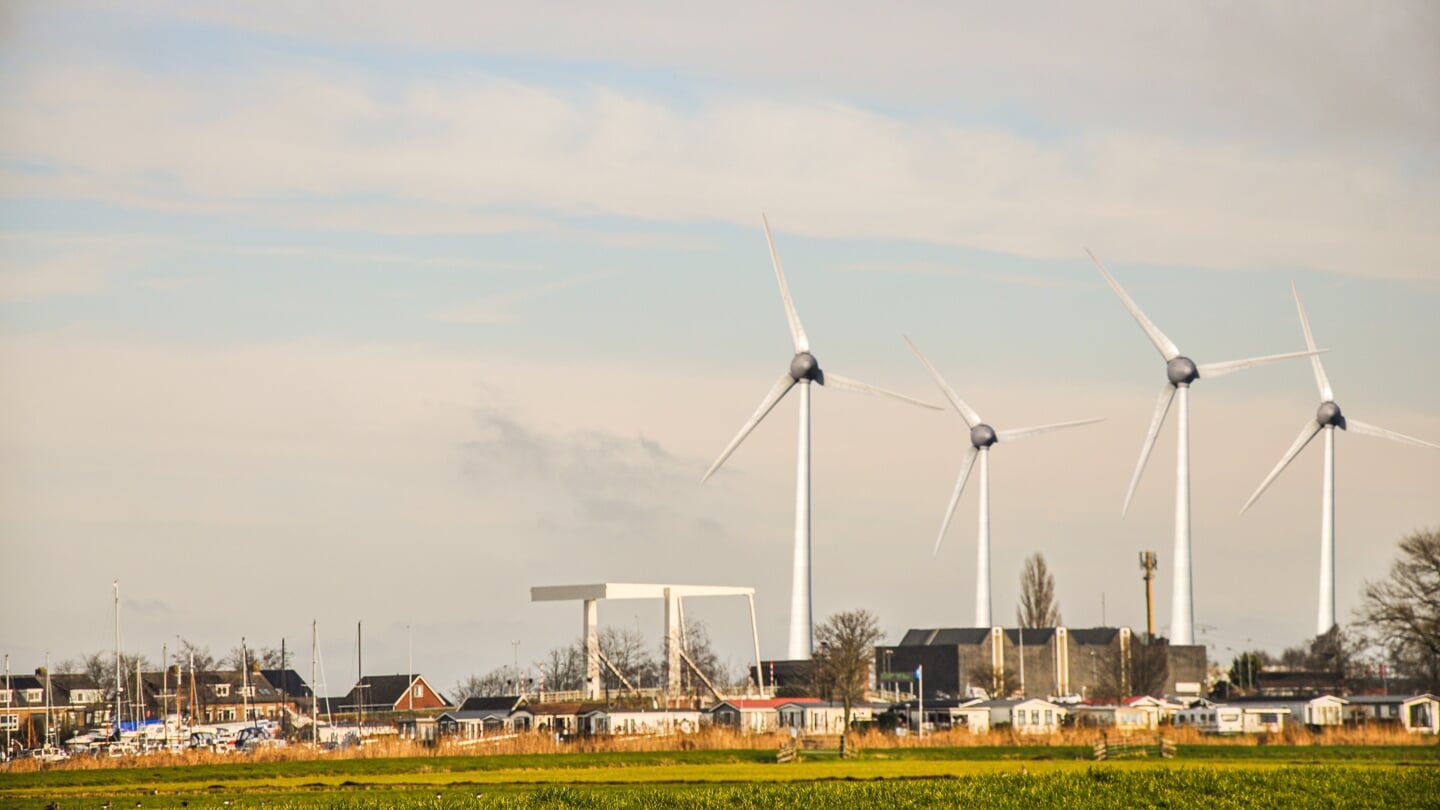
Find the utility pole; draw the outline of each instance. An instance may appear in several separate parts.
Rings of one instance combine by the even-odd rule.
[[[1147,630],[1148,638],[1153,639],[1155,634],[1153,607],[1153,581],[1157,563],[1157,557],[1155,551],[1141,551],[1140,556],[1140,565],[1145,583],[1146,608],[1147,620]]]

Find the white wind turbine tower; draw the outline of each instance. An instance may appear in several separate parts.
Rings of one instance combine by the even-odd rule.
[[[1412,445],[1440,450],[1439,445],[1387,430],[1344,416],[1335,401],[1332,389],[1318,356],[1312,356],[1311,361],[1321,401],[1315,416],[1307,421],[1296,440],[1242,508],[1242,514],[1259,498],[1279,475],[1317,434],[1324,430],[1324,454],[1322,488],[1321,549],[1319,600],[1317,616],[1317,636],[1329,632],[1335,625],[1335,547],[1334,524],[1335,462],[1335,429],[1346,430]],[[1296,288],[1291,283],[1307,347],[1313,351],[1315,346],[1307,317]]]
[[[1191,567],[1191,547],[1188,388],[1196,379],[1219,376],[1240,370],[1273,362],[1318,354],[1314,350],[1198,365],[1191,359],[1180,354],[1178,347],[1148,319],[1098,259],[1087,248],[1087,253],[1166,362],[1167,382],[1159,397],[1122,509],[1122,515],[1126,514],[1137,485],[1171,404],[1175,399],[1179,399],[1177,439],[1174,574],[1170,643],[1178,645],[1192,645],[1194,636],[1193,599],[1193,581]]]
[[[937,410],[937,406],[861,382],[823,371],[811,351],[809,341],[794,307],[767,220],[761,215],[790,330],[795,353],[787,370],[783,372],[752,415],[702,478],[702,483],[714,474],[743,441],[787,393],[795,386],[800,386],[800,405],[797,474],[796,514],[788,656],[792,660],[810,659],[813,647],[813,625],[811,592],[810,479],[810,383],[870,393],[884,394],[906,402]]]
[[[1019,440],[1055,430],[1095,423],[1104,420],[1097,418],[998,431],[983,421],[976,411],[963,401],[910,339],[906,335],[905,340],[933,376],[938,386],[970,430],[970,445],[966,450],[954,492],[945,513],[933,553],[938,552],[977,457],[980,463],[979,486],[978,548],[977,555],[975,627],[992,627],[991,597],[989,491],[989,450],[997,443]]]

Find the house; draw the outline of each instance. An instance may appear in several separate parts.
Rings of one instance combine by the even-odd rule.
[[[576,702],[536,703],[526,707],[531,716],[535,731],[548,732],[567,737],[581,734],[583,730],[579,718],[580,714],[596,707],[596,704],[587,704]]]
[[[299,673],[292,669],[261,669],[260,674],[275,688],[280,690],[286,697],[301,699],[308,705],[308,701],[314,696],[310,686],[306,683]]]
[[[1057,731],[1069,711],[1066,707],[1040,698],[1030,698],[1017,700],[988,701],[981,704],[990,709],[993,723],[1008,722],[1015,732],[1027,734],[1048,734]],[[1003,716],[1004,720],[996,719]]]
[[[530,728],[533,715],[526,708],[527,700],[523,695],[484,697],[474,696],[467,698],[458,709],[445,712],[437,717],[437,729],[440,736],[455,737],[462,742],[483,740],[491,737],[508,735]]]
[[[1330,728],[1339,728],[1344,724],[1346,709],[1350,704],[1349,700],[1333,695],[1322,695],[1308,699],[1301,697],[1272,701],[1290,709],[1290,716],[1295,722],[1300,722],[1313,729]]]
[[[295,696],[288,698],[256,669],[246,672],[238,671],[182,672],[183,680],[177,681],[176,670],[141,673],[140,679],[145,719],[154,719],[176,714],[189,718],[190,722],[210,724],[265,719],[278,721],[286,710],[296,711]]]
[[[642,736],[662,736],[674,734],[690,734],[698,730],[702,717],[702,711],[613,706],[609,707],[597,707],[579,714],[578,718],[582,733],[591,735]]]
[[[1166,699],[1147,696],[1134,696],[1121,702],[1115,714],[1115,727],[1119,730],[1157,730],[1161,724],[1171,722],[1176,713],[1186,708],[1183,704]]]
[[[775,732],[780,726],[778,707],[784,704],[819,703],[819,698],[777,698],[761,699],[737,698],[720,702],[709,708],[712,724],[718,727],[726,727],[743,734]]]
[[[9,678],[9,688],[0,688],[0,731],[8,731],[13,735],[12,742],[17,741],[20,748],[34,748],[44,744],[47,731],[53,721],[53,711],[47,711],[45,683],[41,675],[14,675]]]
[[[776,707],[779,725],[784,728],[794,728],[804,734],[840,734],[844,729],[844,704],[839,702],[789,699]],[[872,721],[877,713],[876,707],[869,703],[856,703],[851,705],[850,724]]]
[[[1210,703],[1206,701],[1199,702],[1190,708],[1177,712],[1174,717],[1174,725],[1194,727],[1203,733],[1213,734],[1276,733],[1283,731],[1286,718],[1292,713],[1289,707],[1272,701],[1236,701],[1228,703]]]
[[[364,676],[343,698],[322,698],[321,712],[327,711],[332,714],[351,714],[369,716],[388,713],[443,710],[449,707],[444,697],[430,686],[422,675],[398,675]]]
[[[1350,697],[1348,720],[1356,724],[1379,723],[1398,723],[1410,732],[1435,734],[1440,732],[1437,721],[1440,717],[1440,699],[1431,693],[1412,695],[1359,695]]]
[[[958,729],[964,728],[975,734],[988,732],[991,726],[991,710],[983,704],[987,701],[979,698],[926,700],[923,707],[926,731]],[[910,701],[895,708],[896,713],[900,715],[908,728],[916,729],[920,707],[918,701]]]

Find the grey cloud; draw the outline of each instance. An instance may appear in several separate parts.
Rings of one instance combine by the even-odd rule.
[[[465,478],[495,498],[521,498],[543,504],[544,511],[536,524],[554,530],[583,525],[587,532],[603,531],[632,536],[690,528],[712,534],[720,530],[717,520],[707,515],[696,515],[701,508],[698,479],[701,462],[676,456],[655,441],[642,435],[631,438],[597,430],[548,434],[528,426],[509,413],[490,407],[479,407],[474,414],[478,436],[462,443],[459,448],[460,469]]]

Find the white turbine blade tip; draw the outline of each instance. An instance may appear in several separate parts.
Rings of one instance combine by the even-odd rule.
[[[768,218],[762,212],[762,220],[772,261],[780,289],[795,352],[800,353],[809,351],[808,339],[795,307],[768,222]]]
[[[795,380],[786,371],[765,396],[755,411],[701,479],[701,483],[705,482],[717,471],[744,440],[795,384]]]
[[[1166,362],[1180,355],[1177,345],[1153,324],[1118,282],[1108,271],[1095,254],[1086,247],[1086,252],[1100,271],[1111,288],[1117,295]]]
[[[1142,445],[1140,456],[1122,506],[1122,517],[1128,514],[1128,510],[1161,428],[1178,389],[1172,384],[1167,383],[1158,399],[1146,437]]]
[[[1197,365],[1197,372],[1201,379],[1217,377],[1238,371],[1285,360],[1307,357],[1311,357],[1328,352],[1328,348],[1287,353]]]
[[[969,427],[973,428],[983,421],[976,411],[960,398],[953,388],[948,384],[936,369],[908,336],[901,334],[907,343],[929,372],[939,388]]]
[[[1281,473],[1303,449],[1321,430],[1322,426],[1312,418],[1306,422],[1295,441],[1282,457],[1278,463],[1261,483],[1240,510],[1241,515],[1250,508],[1278,477]]]
[[[843,389],[886,396],[919,406],[934,410],[942,410],[941,406],[871,385],[851,378],[824,372],[820,381],[822,385],[828,387],[832,386]]]
[[[998,442],[1014,441],[1035,436],[1054,431],[1097,423],[1103,421],[1103,418],[1090,418],[1092,419],[1079,420],[1022,428],[997,431],[996,436]]]
[[[1311,357],[1312,368],[1322,401],[1333,401],[1334,397],[1333,392],[1318,355]],[[1292,292],[1296,303],[1304,337],[1308,350],[1315,351],[1316,347],[1306,313],[1300,298],[1297,287],[1292,280]]]
[[[1436,444],[1417,438],[1402,434],[1352,419],[1346,418],[1345,429],[1348,431],[1390,440],[1400,443],[1424,448],[1440,450],[1440,444]]]

